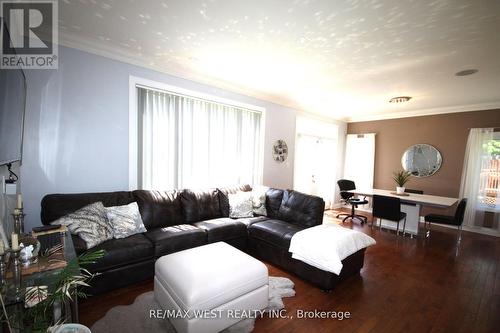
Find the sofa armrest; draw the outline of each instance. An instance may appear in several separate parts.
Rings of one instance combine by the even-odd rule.
[[[87,251],[87,247],[85,241],[78,236],[72,234],[71,237],[72,237],[73,245],[75,249],[76,254],[79,255]]]

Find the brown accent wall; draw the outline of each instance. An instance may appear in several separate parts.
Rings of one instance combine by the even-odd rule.
[[[401,162],[401,157],[406,148],[414,144],[421,143],[431,144],[441,152],[443,160],[440,170],[432,176],[424,178],[412,177],[405,187],[423,190],[425,194],[458,197],[460,186],[462,168],[469,128],[500,127],[500,109],[495,110],[479,111],[426,116],[375,121],[348,123],[348,134],[371,133],[376,133],[374,188],[391,189],[396,187],[391,177],[394,171],[402,169]]]

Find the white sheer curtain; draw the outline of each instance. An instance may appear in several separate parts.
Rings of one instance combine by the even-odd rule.
[[[255,111],[204,100],[148,89],[138,88],[139,133],[138,184],[141,189],[158,189],[187,188],[221,186],[241,183],[256,184],[261,183],[261,113]]]
[[[374,176],[375,146],[375,133],[370,133],[368,134],[348,134],[346,138],[346,145],[344,169],[344,179],[355,181],[356,188],[361,189],[369,189],[373,188]]]
[[[499,184],[500,168],[500,155],[492,151],[488,150],[488,143],[495,141],[493,128],[475,128],[470,130],[467,143],[462,174],[460,193],[460,197],[468,199],[464,220],[464,225],[471,227],[475,227],[486,228],[500,231],[500,188]]]

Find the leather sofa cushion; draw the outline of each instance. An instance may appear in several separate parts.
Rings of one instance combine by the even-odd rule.
[[[200,221],[222,217],[221,213],[218,193],[218,189],[201,190],[195,191],[186,189],[181,192],[181,198],[184,221],[189,224]]]
[[[75,249],[76,254],[79,255],[83,253],[87,250],[87,247],[85,241],[78,236],[76,235],[71,235],[72,241],[73,241],[73,245]]]
[[[183,223],[182,210],[180,195],[179,191],[155,191],[137,190],[132,192],[138,204],[142,219],[145,226],[148,230],[161,227],[164,227],[181,224]]]
[[[194,223],[195,226],[206,231],[208,243],[210,243],[232,239],[240,237],[247,237],[247,229],[246,225],[238,220],[233,219],[229,218],[218,218]]]
[[[192,225],[183,224],[179,225],[162,228],[158,228],[148,231],[145,235],[154,245],[154,253],[155,257],[160,257],[167,254],[206,244],[207,242],[207,238],[206,231]]]
[[[76,194],[51,194],[44,197],[41,202],[41,220],[43,224],[47,225],[56,220],[66,215],[74,212],[83,207],[95,202],[102,202],[105,207],[127,205],[135,200],[131,192],[119,191],[121,192],[84,193]]]
[[[320,197],[309,195],[299,192],[290,190],[286,190],[283,195],[283,199],[279,211],[280,219],[305,227],[311,227],[322,223],[323,219],[325,204],[324,200]]]
[[[297,232],[304,229],[303,227],[280,220],[271,220],[266,221],[254,223],[248,228],[248,232],[250,237],[256,238],[271,244],[288,250],[292,236]]]
[[[229,199],[228,195],[230,194],[234,194],[238,192],[247,192],[252,191],[252,189],[250,185],[237,185],[239,186],[220,188],[218,189],[220,208],[222,216],[223,217],[229,217],[230,210]]]
[[[114,268],[152,259],[154,254],[154,250],[152,242],[146,238],[144,234],[137,234],[121,239],[112,239],[98,245],[91,250],[105,250],[105,256],[99,260],[94,264],[89,265],[88,267],[91,272],[102,272]]]
[[[279,209],[281,205],[283,197],[284,191],[280,189],[275,189],[271,188],[267,190],[266,195],[266,204],[267,216],[270,218],[275,219],[279,219]]]

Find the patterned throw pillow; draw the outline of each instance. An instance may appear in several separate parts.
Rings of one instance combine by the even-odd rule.
[[[107,217],[112,228],[114,234],[114,238],[123,238],[139,233],[145,232],[147,231],[143,223],[138,206],[137,202],[133,202],[127,205],[110,207],[106,208],[107,213]]]
[[[51,224],[59,224],[67,226],[70,233],[78,236],[85,241],[88,249],[97,246],[105,241],[113,238],[113,231],[107,219],[106,213],[106,209],[101,202],[95,202],[84,207],[57,220],[52,222]]]
[[[267,216],[266,203],[266,188],[257,188],[259,189],[255,189],[250,193],[252,193],[253,213],[258,216]]]
[[[238,218],[253,217],[253,207],[252,196],[251,192],[239,192],[234,194],[229,194],[228,199],[229,197],[229,203],[230,207],[229,218]]]

